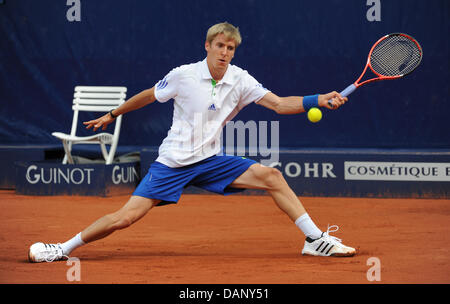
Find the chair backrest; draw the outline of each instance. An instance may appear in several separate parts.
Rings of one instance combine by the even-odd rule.
[[[113,109],[116,108],[125,101],[127,89],[126,87],[118,86],[76,86],[75,89],[72,110],[73,108],[74,114],[72,123],[71,134],[75,137],[78,123],[78,115],[79,111],[98,112],[108,112]],[[120,130],[120,127],[122,116],[119,116],[116,120],[115,133]]]
[[[97,86],[76,86],[75,89],[73,104],[73,110],[88,111],[107,112],[123,103],[125,101],[127,88],[125,87]]]

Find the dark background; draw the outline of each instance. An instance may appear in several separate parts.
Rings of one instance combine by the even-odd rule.
[[[260,106],[250,104],[234,120],[280,121],[280,146],[285,147],[394,148],[415,149],[450,148],[449,114],[449,32],[450,0],[381,0],[381,22],[369,22],[365,16],[369,7],[364,0],[289,1],[285,0],[172,1],[168,0],[81,0],[81,22],[69,22],[66,17],[67,9],[66,0],[7,0],[0,8],[0,144],[52,144],[61,142],[50,134],[54,131],[69,132],[72,119],[72,98],[75,85],[110,85],[127,86],[129,97],[151,87],[174,67],[205,59],[204,41],[207,29],[215,23],[227,21],[239,27],[244,41],[238,49],[233,63],[247,70],[266,87],[281,96],[304,95],[342,90],[356,80],[363,68],[368,52],[375,41],[387,33],[406,32],[421,42],[424,52],[422,64],[415,72],[399,80],[374,83],[361,88],[351,95],[347,105],[335,111],[323,110],[324,117],[320,123],[312,124],[302,115],[280,116]],[[155,104],[124,116],[119,145],[158,146],[170,127],[173,107],[171,102]],[[96,113],[85,118],[95,118]]]

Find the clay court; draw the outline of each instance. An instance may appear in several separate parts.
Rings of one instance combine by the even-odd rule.
[[[303,203],[322,230],[326,230],[326,224],[337,224],[341,229],[333,235],[343,239],[345,244],[359,248],[359,254],[351,258],[327,258],[307,257],[300,254],[304,239],[300,230],[278,209],[269,196],[253,196],[183,195],[179,204],[154,208],[142,219],[130,228],[117,232],[106,238],[78,249],[71,254],[80,259],[80,281],[68,282],[66,274],[70,267],[64,261],[34,264],[27,262],[27,248],[36,241],[63,242],[100,217],[121,207],[129,196],[109,197],[28,196],[16,195],[14,191],[2,190],[0,194],[0,239],[2,243],[0,250],[0,283],[33,283],[84,284],[99,283],[204,284],[282,284],[325,283],[342,284],[450,283],[450,228],[450,200],[411,199],[327,198],[300,197]],[[366,263],[371,256],[380,259],[380,281],[368,282],[367,273],[371,266]]]

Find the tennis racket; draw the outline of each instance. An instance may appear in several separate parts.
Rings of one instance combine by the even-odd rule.
[[[362,73],[356,81],[345,89],[340,93],[343,97],[347,97],[359,87],[368,83],[381,80],[387,80],[400,78],[414,71],[419,65],[422,59],[423,53],[421,46],[413,37],[403,33],[393,33],[385,36],[380,39],[374,44],[369,53],[366,65]],[[366,80],[362,82],[361,81],[368,68],[375,74],[375,77]],[[328,104],[332,107],[334,107],[330,98]]]

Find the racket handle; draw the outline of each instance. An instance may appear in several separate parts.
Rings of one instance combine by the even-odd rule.
[[[342,97],[346,97],[356,90],[357,87],[353,84],[352,84],[349,86],[340,93]],[[332,107],[333,107],[332,100],[330,100],[332,99],[328,100],[328,104]]]

